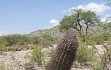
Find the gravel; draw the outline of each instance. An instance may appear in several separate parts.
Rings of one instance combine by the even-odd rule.
[[[24,66],[26,63],[30,63],[30,60],[24,57],[26,57],[26,55],[31,55],[32,50],[25,50],[25,51],[16,51],[16,52],[12,52],[11,50],[10,52],[5,52],[2,55],[0,55],[0,64],[3,64],[5,66],[5,70],[26,70],[24,69]],[[102,45],[96,45],[96,46],[99,51],[100,54],[104,54],[102,53],[104,50],[101,48]],[[91,68],[73,68],[71,70],[91,70]],[[40,67],[37,68],[36,66],[36,70],[41,70],[41,68]],[[42,51],[47,51],[47,48],[45,48]],[[49,49],[48,49],[49,50]],[[36,65],[37,66],[37,65]]]

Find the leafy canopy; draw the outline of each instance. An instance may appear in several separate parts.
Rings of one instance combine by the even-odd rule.
[[[60,31],[64,31],[70,28],[74,28],[75,29],[79,32],[82,37],[83,35],[83,37],[87,35],[88,30],[90,27],[94,27],[94,26],[98,25],[99,21],[100,21],[95,12],[89,10],[76,9],[72,10],[73,13],[69,16],[65,16],[60,22],[60,28],[59,26]],[[83,30],[84,32],[82,35]]]

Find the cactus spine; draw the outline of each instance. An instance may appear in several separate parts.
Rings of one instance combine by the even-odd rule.
[[[57,46],[57,47],[54,52],[51,59],[50,59],[48,64],[47,65],[46,70],[70,70],[74,60],[75,60],[76,55],[76,51],[79,45],[78,38],[74,30],[72,29],[68,29],[64,34],[63,36],[60,40]]]

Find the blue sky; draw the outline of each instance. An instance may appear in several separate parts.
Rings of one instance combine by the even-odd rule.
[[[87,9],[94,11],[99,15],[102,17],[100,18],[104,20],[107,16],[111,15],[110,10],[111,12],[111,8],[105,5],[105,0],[0,0],[0,35],[13,33],[26,34],[39,29],[43,29],[50,28],[59,24],[59,22],[65,15],[69,15],[70,14],[70,10],[73,9],[78,8],[82,8],[86,10]]]

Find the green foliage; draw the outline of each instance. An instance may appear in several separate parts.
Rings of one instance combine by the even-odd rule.
[[[1,36],[0,39],[0,46],[2,45],[6,45],[4,44],[6,43],[3,36]]]
[[[111,57],[111,46],[110,46],[106,54],[106,56],[110,61]]]
[[[50,35],[44,34],[45,35],[41,35],[39,38],[40,43],[39,44],[44,47],[48,47],[51,46],[57,42],[57,38],[53,37]]]
[[[0,44],[0,55],[4,52],[5,48],[3,44],[1,42]]]
[[[10,46],[15,45],[18,41],[18,40],[17,36],[19,35],[6,35],[8,36],[4,36],[4,40],[6,41],[6,46]]]
[[[110,29],[111,25],[110,23],[103,22],[105,23],[101,25],[103,26],[99,27],[100,28],[96,30],[94,36],[95,37],[91,40],[93,40],[97,43],[95,44],[101,44],[105,42],[103,41],[109,41],[109,40],[111,37],[111,27]]]
[[[106,50],[102,56],[101,57],[100,56],[98,60],[98,57],[94,58],[93,61],[93,66],[94,70],[105,70],[109,68],[108,65],[110,65],[111,59],[111,47],[110,40],[108,40],[108,44],[107,44],[106,48],[103,48]]]
[[[4,66],[2,65],[0,65],[0,70],[5,70]]]
[[[30,43],[30,39],[31,40],[29,36],[25,35],[13,34],[14,35],[1,36],[0,39],[0,43],[1,43],[7,46],[20,45],[26,44]]]
[[[60,23],[60,28],[59,26],[60,31],[67,30],[65,29],[73,28],[75,24],[74,22],[76,22],[76,19],[74,15],[70,15],[72,16],[65,16]]]
[[[77,58],[78,62],[83,62],[92,61],[93,57],[94,59],[94,54],[92,49],[87,47],[89,46],[85,43],[82,43],[78,49],[77,54]]]
[[[61,30],[59,31],[63,31],[67,29],[72,28],[76,29],[80,34],[81,37],[84,37],[88,34],[88,29],[91,27],[97,26],[99,22],[99,20],[95,12],[89,10],[75,9],[73,11],[74,13],[69,16],[66,16],[61,20],[59,29]],[[84,39],[86,38],[82,38]],[[83,33],[85,34],[82,34]]]
[[[0,65],[0,70],[13,70],[10,66],[6,68],[5,69],[5,65],[1,64]]]
[[[6,51],[7,48],[11,50],[11,51],[14,50],[20,50],[28,48],[29,43],[30,44],[35,45],[39,45],[43,47],[47,47],[51,46],[57,42],[57,38],[53,37],[50,35],[45,34],[40,36],[33,36],[33,37],[26,35],[13,34],[11,35],[1,36],[0,39],[0,47],[3,47]],[[1,48],[0,48],[1,51],[3,49]]]
[[[89,33],[88,34],[85,38],[85,43],[88,45],[95,45],[96,42],[93,40],[95,39],[93,35],[94,34]]]
[[[17,45],[22,45],[27,44],[31,44],[31,40],[32,40],[30,36],[26,35],[20,35],[22,36],[18,37],[19,39],[17,43]]]
[[[88,31],[88,32],[87,36],[85,38],[85,42],[90,45],[99,44],[103,44],[105,40],[106,41],[110,41],[109,40],[111,37],[111,30],[110,26],[111,28],[111,24],[107,23],[101,24],[103,26],[101,26],[94,30],[95,29]]]
[[[41,47],[37,46],[39,47],[34,48],[32,52],[31,59],[31,60],[35,62],[39,65],[42,65],[43,56],[43,52],[41,51],[42,49],[42,47]]]
[[[97,45],[100,44],[102,44],[104,41],[104,37],[101,33],[101,35],[97,35],[93,37],[95,38],[91,40],[94,40]]]
[[[40,37],[36,36],[32,37],[32,44],[33,44],[37,45],[40,44]]]
[[[103,62],[99,59],[95,58],[97,59],[93,59],[93,70],[104,70],[103,67],[104,67]]]
[[[111,0],[107,0],[107,4],[111,6]]]
[[[109,45],[111,45],[111,36],[109,39]]]

